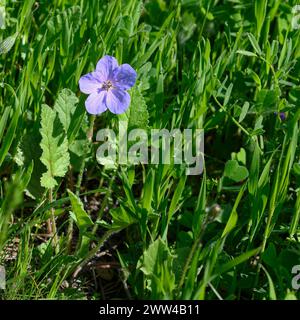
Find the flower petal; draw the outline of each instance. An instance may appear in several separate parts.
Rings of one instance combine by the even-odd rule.
[[[120,114],[125,112],[128,107],[130,103],[130,96],[126,91],[118,89],[110,89],[107,94],[106,101],[106,105],[109,110],[113,113],[116,114]]]
[[[94,72],[92,72],[81,77],[79,81],[79,85],[80,91],[86,94],[90,94],[97,91],[97,89],[101,87],[101,82],[98,73]]]
[[[115,69],[113,73],[113,80],[114,86],[118,87],[118,88],[126,90],[130,88],[134,85],[136,81],[137,75],[136,71],[128,64],[122,64],[122,65]]]
[[[105,102],[107,94],[107,92],[103,90],[103,91],[98,92],[100,93],[95,92],[89,95],[89,96],[85,102],[86,109],[88,113],[95,115],[100,114],[107,110],[107,108]]]
[[[114,57],[106,55],[98,61],[96,68],[97,74],[98,72],[101,76],[101,80],[104,81],[109,80],[112,76],[114,68],[115,70],[118,66],[118,63],[116,59]]]

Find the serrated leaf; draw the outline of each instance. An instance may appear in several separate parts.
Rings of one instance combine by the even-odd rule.
[[[138,89],[134,88],[132,91],[131,97],[131,101],[129,117],[128,128],[130,129],[137,128],[142,129],[146,129],[148,126],[148,122],[149,116],[146,103],[142,95]]]
[[[75,215],[76,219],[75,222],[77,226],[81,232],[85,232],[87,228],[93,225],[93,223],[91,219],[85,210],[81,201],[74,193],[69,190],[67,190],[71,202],[72,210]]]
[[[70,90],[68,89],[63,89],[59,93],[53,108],[57,111],[60,120],[62,124],[65,131],[66,132],[68,132],[71,122],[72,115],[74,114],[78,101],[79,101],[75,94]]]
[[[80,140],[76,140],[69,146],[70,152],[74,153],[77,157],[81,157],[87,154],[88,150],[88,144],[87,140],[81,139]]]
[[[49,171],[45,172],[47,173],[43,173],[43,174],[40,181],[42,186],[46,188],[52,188],[57,185],[57,184],[56,180],[52,177]]]
[[[41,185],[46,188],[53,188],[57,183],[54,177],[63,177],[67,171],[69,163],[68,142],[62,129],[62,125],[58,119],[56,112],[47,105],[43,105],[41,115],[41,127],[40,131],[42,138],[40,145],[42,149],[41,162],[46,166],[47,170],[43,175],[41,179]]]
[[[23,157],[24,157],[24,163],[27,167],[33,160],[34,164],[33,170],[30,181],[27,186],[27,190],[33,198],[40,198],[43,194],[45,190],[41,185],[40,182],[42,174],[45,171],[44,166],[40,160],[42,152],[40,145],[40,141],[41,137],[38,128],[33,128],[32,131],[28,132],[23,136],[19,146]]]
[[[69,146],[71,146],[75,140],[79,140],[83,139],[87,140],[88,123],[88,119],[86,111],[84,104],[77,104],[76,108],[72,117],[68,132],[68,136]]]

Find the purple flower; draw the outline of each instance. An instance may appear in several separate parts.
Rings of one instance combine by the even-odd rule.
[[[105,56],[98,61],[95,71],[81,77],[79,81],[79,86],[82,93],[89,94],[85,104],[88,113],[95,115],[100,114],[108,109],[115,114],[120,114],[126,111],[130,103],[130,96],[126,90],[130,89],[135,83],[137,75],[134,69],[128,64],[123,64],[119,66],[117,60],[113,57],[109,56]]]
[[[280,112],[280,116],[279,114],[281,120],[283,121],[286,120],[286,116],[285,112]]]
[[[279,116],[281,120],[282,121],[286,120],[286,116],[285,112],[281,112],[280,111]],[[278,115],[278,112],[274,112],[275,115]]]

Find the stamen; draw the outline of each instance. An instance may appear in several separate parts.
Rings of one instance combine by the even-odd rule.
[[[113,87],[113,85],[110,80],[106,80],[108,81],[103,82],[102,87],[104,90],[109,91],[109,89]]]

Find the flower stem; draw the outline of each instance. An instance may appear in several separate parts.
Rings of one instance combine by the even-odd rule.
[[[49,233],[53,235],[53,243],[55,247],[58,245],[58,238],[56,225],[55,218],[55,211],[54,207],[51,207],[51,217],[48,221],[48,232],[50,227],[51,232]],[[53,201],[53,191],[51,187],[49,190],[49,202],[52,203]]]
[[[102,248],[105,243],[112,235],[121,231],[123,229],[118,230],[114,230],[110,229],[111,230],[107,230],[100,239],[97,245],[92,250],[88,252],[85,258],[81,260],[76,269],[74,273],[73,272],[73,277],[76,277],[77,275],[84,266],[86,264],[91,260],[98,251]]]
[[[76,195],[78,196],[80,193],[80,189],[82,181],[84,169],[85,169],[86,158],[83,158],[81,165],[79,174],[76,186]],[[88,145],[89,146],[91,145],[93,134],[93,129],[96,115],[92,115],[90,119],[90,125],[87,133]]]
[[[97,217],[97,221],[101,220],[102,216],[103,216],[104,210],[107,204],[108,200],[111,190],[112,185],[114,181],[114,178],[111,178],[110,181],[109,186],[107,190],[104,198],[100,209]],[[93,228],[92,233],[94,235],[95,235],[97,231],[98,227],[98,225],[96,222]]]
[[[179,283],[178,288],[178,294],[183,285],[188,271],[193,258],[198,248],[201,248],[203,236],[209,221],[208,217],[206,217],[202,225],[197,238],[195,240],[187,259],[185,264],[183,270]]]
[[[86,162],[86,158],[83,158],[81,164],[79,173],[78,178],[76,185],[76,195],[79,196],[80,192],[81,185]],[[73,220],[70,216],[69,221],[67,235],[67,244],[68,252],[71,253],[72,244],[73,232]],[[90,123],[89,128],[87,134],[88,146],[90,146],[92,141],[93,135],[94,124],[96,116],[92,115],[90,119]]]

